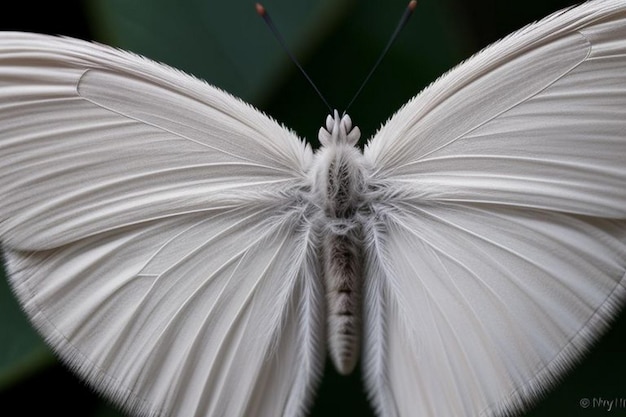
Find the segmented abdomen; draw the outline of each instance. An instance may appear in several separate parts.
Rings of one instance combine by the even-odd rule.
[[[361,332],[361,252],[359,235],[357,227],[352,230],[347,230],[345,235],[330,233],[325,235],[323,245],[324,271],[328,318],[328,332],[330,356],[338,372],[342,374],[350,374],[355,366],[359,355]]]

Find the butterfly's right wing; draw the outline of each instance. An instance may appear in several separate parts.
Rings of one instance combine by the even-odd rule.
[[[129,53],[77,40],[18,33],[1,33],[0,40],[0,233],[10,282],[28,315],[60,356],[100,392],[139,415],[180,417],[199,416],[302,416],[323,365],[323,303],[307,217],[309,208],[299,192],[307,185],[306,170],[313,154],[293,134],[246,104],[198,80]]]
[[[626,2],[605,0],[589,2],[569,11],[557,13],[510,36],[473,57],[438,80],[394,115],[367,147],[364,154],[371,168],[372,214],[366,229],[368,249],[365,300],[364,375],[373,399],[383,417],[498,416],[517,414],[559,379],[599,337],[626,301]]]

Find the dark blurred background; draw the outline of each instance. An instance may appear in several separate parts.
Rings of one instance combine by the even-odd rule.
[[[187,71],[242,98],[286,125],[316,146],[316,134],[328,111],[287,57],[255,11],[253,1],[175,0],[68,0],[62,1],[16,1],[6,4],[0,17],[0,30],[30,31],[71,36],[119,46]],[[488,44],[552,12],[576,3],[571,0],[514,1],[480,0],[421,0],[411,21],[350,110],[352,121],[360,127],[366,140],[404,103],[444,72]],[[343,111],[385,45],[408,1],[304,0],[266,0],[264,4],[292,50],[331,105]],[[0,416],[118,417],[122,416],[61,366],[30,327],[10,294],[6,281],[0,278]],[[524,416],[626,416],[626,408],[611,410],[579,407],[582,398],[626,399],[625,321],[623,316],[575,371]],[[348,378],[340,377],[328,366],[310,416],[372,416],[358,373]]]

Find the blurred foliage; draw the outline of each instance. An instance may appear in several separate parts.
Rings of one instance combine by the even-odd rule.
[[[76,0],[60,2],[17,2],[0,16],[0,30],[21,30],[60,34],[95,40],[128,49],[194,74],[248,101],[314,143],[327,109],[290,61],[255,12],[253,1],[175,0]],[[485,45],[520,27],[575,2],[571,0],[502,2],[495,0],[422,0],[413,18],[350,111],[353,120],[361,129],[365,140],[405,102],[438,76]],[[385,44],[408,0],[319,0],[267,0],[264,4],[292,50],[329,102],[340,110],[348,103]],[[0,286],[0,412],[4,416],[54,415],[92,417],[118,417],[123,415],[107,405],[55,361],[52,355],[26,321],[2,276]],[[607,415],[605,410],[580,408],[580,398],[626,398],[626,363],[623,359],[626,321],[623,317],[581,365],[527,415],[531,417]],[[328,366],[311,416],[367,416],[371,414],[358,372],[348,378],[340,377]]]

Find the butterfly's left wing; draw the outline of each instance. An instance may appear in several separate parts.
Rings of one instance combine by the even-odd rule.
[[[72,39],[20,33],[0,33],[0,237],[11,284],[31,319],[62,359],[99,391],[127,409],[144,416],[286,416],[302,415],[323,365],[323,298],[316,270],[306,206],[297,191],[307,185],[306,171],[312,152],[289,131],[245,103],[201,81],[141,57],[104,46]]]
[[[95,388],[133,415],[150,416],[302,416],[313,395],[312,389],[323,365],[323,330],[321,292],[317,285],[313,253],[297,216],[279,217],[270,205],[264,209],[251,208],[211,209],[195,215],[150,222],[94,235],[53,249],[34,251],[4,247],[4,257],[13,288],[33,322],[63,361]]]
[[[535,399],[583,354],[607,327],[626,299],[626,3],[622,1],[593,1],[530,26],[483,51],[437,81],[393,116],[366,148],[365,157],[371,167],[369,186],[376,195],[366,232],[368,260],[365,293],[364,373],[369,391],[382,416],[409,417],[509,415]]]

